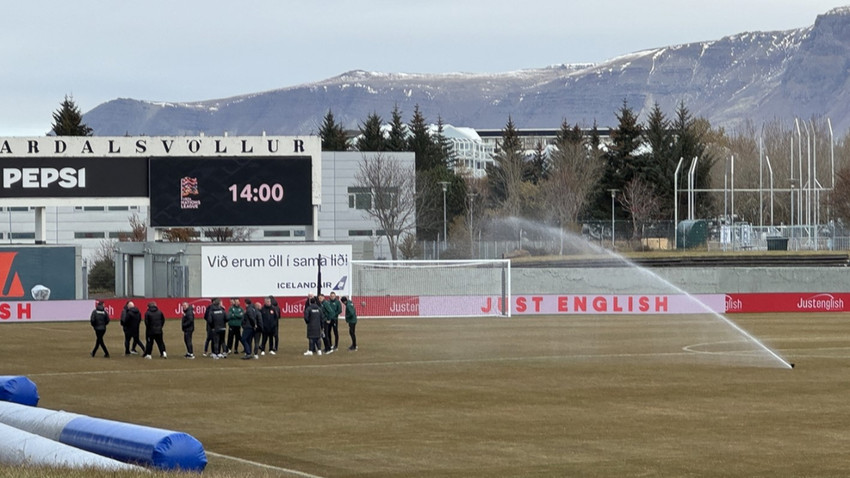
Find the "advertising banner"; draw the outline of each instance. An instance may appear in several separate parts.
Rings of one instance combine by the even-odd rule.
[[[150,224],[155,227],[296,225],[312,225],[312,160],[310,156],[254,158],[223,157],[219,158],[151,158],[150,163]]]
[[[0,188],[0,198],[73,198],[148,197],[148,158],[108,158],[104,157],[76,158],[4,157],[2,165],[2,188]]]
[[[68,301],[30,301],[0,302],[0,323],[31,322],[76,321],[88,321],[95,306],[95,300]]]
[[[201,251],[201,292],[204,297],[262,296],[305,297],[309,293],[315,294],[320,287],[325,295],[333,291],[338,295],[350,295],[352,245],[311,245],[240,245],[236,246],[220,245],[202,246]],[[321,282],[318,276],[320,268],[321,263]]]
[[[817,312],[850,312],[850,293],[798,293],[742,293],[726,294],[725,299],[726,304],[725,309],[727,313],[742,313]]]
[[[45,299],[38,292],[34,293],[33,288],[49,289],[49,294],[44,293],[49,300],[75,300],[76,282],[75,247],[54,247],[50,246],[30,247],[0,247],[0,300],[18,300]]]

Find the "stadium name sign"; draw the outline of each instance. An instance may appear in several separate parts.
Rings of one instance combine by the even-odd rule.
[[[252,155],[309,154],[311,146],[303,138],[293,137],[243,137],[141,137],[64,137],[60,138],[8,138],[0,140],[0,156],[15,157],[65,156],[90,157],[121,156],[176,156],[196,155],[200,156],[219,155],[237,156],[242,155]]]

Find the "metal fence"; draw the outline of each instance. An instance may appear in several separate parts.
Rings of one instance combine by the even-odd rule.
[[[432,260],[437,259],[498,259],[515,255],[521,250],[533,255],[557,255],[566,253],[564,244],[580,241],[604,248],[619,251],[671,251],[676,249],[677,240],[682,241],[672,221],[661,221],[638,226],[642,232],[636,235],[631,221],[615,221],[612,228],[612,221],[599,221],[572,225],[564,230],[570,232],[542,234],[530,231],[517,231],[515,239],[487,238],[481,232],[473,240],[419,241],[419,258]],[[722,224],[716,221],[707,221],[705,240],[692,249],[714,252],[785,250],[794,251],[850,251],[850,231],[845,231],[832,225],[792,226],[755,226],[748,223]]]

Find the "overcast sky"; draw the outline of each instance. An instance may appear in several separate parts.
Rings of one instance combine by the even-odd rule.
[[[222,98],[322,80],[353,69],[386,72],[430,73],[451,72],[502,72],[565,63],[599,62],[619,55],[648,48],[715,39],[747,31],[787,30],[813,25],[817,15],[841,5],[840,0],[601,0],[589,1],[559,0],[244,0],[149,0],[142,2],[102,0],[30,0],[3,3],[0,36],[0,136],[42,136],[49,131],[53,114],[66,94],[71,95],[84,112],[115,98],[179,102]]]

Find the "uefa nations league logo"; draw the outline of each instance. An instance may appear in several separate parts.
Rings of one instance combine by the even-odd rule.
[[[183,177],[180,181],[180,201],[181,209],[198,209],[201,203],[199,199],[198,179],[193,177]]]

